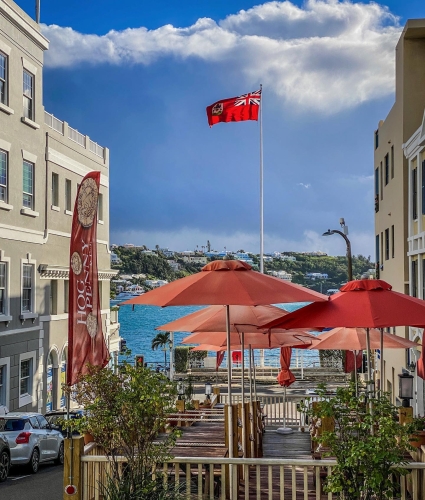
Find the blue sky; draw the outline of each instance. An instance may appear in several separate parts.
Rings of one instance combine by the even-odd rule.
[[[388,1],[384,4],[328,0],[261,2],[238,0],[159,0],[151,3],[141,0],[75,0],[69,3],[41,0],[42,30],[52,43],[45,58],[44,103],[47,110],[110,149],[111,205],[111,243],[131,243],[185,250],[205,245],[208,238],[214,248],[259,252],[259,125],[255,122],[220,124],[209,129],[204,108],[219,99],[253,91],[263,84],[265,250],[322,250],[332,254],[344,254],[343,238],[325,238],[320,235],[329,228],[337,228],[340,216],[348,223],[354,254],[374,255],[373,164],[373,131],[388,112],[394,99],[394,48],[406,18],[425,16],[423,0]],[[16,1],[28,13],[33,16],[34,0]]]

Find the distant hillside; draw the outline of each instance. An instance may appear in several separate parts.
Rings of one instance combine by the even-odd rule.
[[[295,256],[296,261],[282,260],[276,260],[264,263],[265,272],[272,270],[284,270],[292,275],[292,282],[306,286],[317,291],[323,291],[324,294],[327,289],[340,288],[342,284],[347,282],[347,258],[344,256],[314,256],[296,253],[289,253],[285,254]],[[353,278],[358,279],[369,270],[375,268],[375,264],[367,257],[360,255],[352,256],[353,272]],[[319,273],[328,275],[327,279],[319,279],[314,280],[306,278],[306,273]]]
[[[272,262],[265,262],[265,272],[284,270],[292,275],[292,282],[300,284],[324,293],[330,288],[338,288],[347,281],[347,260],[345,256],[334,257],[330,256],[314,256],[296,253],[285,253],[296,257],[295,261],[276,259]],[[179,263],[182,268],[177,272],[172,270],[166,257],[159,251],[152,253],[143,253],[143,248],[131,248],[117,247],[113,250],[122,262],[118,266],[114,264],[114,268],[118,268],[121,274],[144,274],[151,278],[160,279],[171,281],[200,271],[203,265],[185,263],[179,256],[175,255],[172,260]],[[359,255],[353,257],[353,277],[359,279],[361,275],[374,267],[374,263],[370,261],[370,258]],[[306,279],[306,273],[320,273],[329,275],[327,279]],[[254,261],[258,263],[258,256],[252,255]]]

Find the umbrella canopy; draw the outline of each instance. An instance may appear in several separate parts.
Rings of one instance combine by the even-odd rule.
[[[339,327],[326,332],[316,337],[318,342],[311,345],[308,349],[329,350],[367,350],[366,339],[366,330],[362,328],[353,328]],[[414,342],[392,334],[383,332],[383,347],[392,349],[397,348],[402,349],[406,349],[419,346]],[[381,332],[375,329],[369,330],[370,338],[370,349],[381,349]]]
[[[157,330],[168,331],[193,332],[226,332],[226,306],[215,305],[190,314],[169,323],[163,325],[156,328]],[[233,333],[245,332],[243,333],[259,333],[258,327],[267,322],[279,318],[289,313],[278,307],[267,305],[252,306],[238,305],[229,305],[230,317],[230,331]]]
[[[380,328],[395,326],[425,326],[425,301],[392,290],[392,286],[382,280],[354,280],[341,287],[340,292],[330,296],[328,302],[314,303],[263,325],[264,328],[331,328],[343,326],[347,327]]]
[[[241,261],[223,260],[225,261],[214,261],[203,267],[201,272],[178,280],[124,302],[119,305],[141,304],[162,306],[183,305],[254,305],[293,302],[302,302],[323,301],[328,300],[326,296],[298,285],[281,280],[252,270],[251,266]]]
[[[316,337],[306,332],[300,331],[288,331],[284,330],[281,332],[273,332],[270,334],[263,334],[259,332],[253,333],[244,333],[244,346],[251,345],[251,349],[266,349],[279,348],[282,346],[293,346],[299,348],[306,348],[311,346]],[[196,332],[183,339],[181,343],[188,344],[194,343],[199,344],[206,344],[212,346],[216,346],[220,348],[226,349],[227,345],[227,337],[226,332]],[[236,350],[241,348],[242,341],[241,334],[235,332],[230,334],[230,346],[231,350]]]
[[[277,381],[281,386],[288,387],[297,380],[296,379],[292,372],[289,369],[292,351],[292,347],[281,347],[280,358],[281,371],[279,373],[277,377]]]

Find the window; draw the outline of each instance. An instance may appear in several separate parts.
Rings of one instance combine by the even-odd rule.
[[[34,86],[34,76],[26,70],[23,70],[23,107],[24,117],[34,121],[34,104],[33,100]]]
[[[7,279],[6,271],[7,271],[5,262],[0,262],[0,314],[6,314],[6,277]]]
[[[71,180],[67,179],[65,181],[65,210],[70,211],[72,210],[71,189]]]
[[[58,174],[54,173],[52,173],[52,205],[56,207],[60,206],[59,205],[59,178]]]
[[[0,366],[0,406],[6,406],[6,369],[7,369],[6,365],[2,365],[4,366]]]
[[[385,260],[388,260],[389,258],[389,244],[390,246],[389,237],[389,229],[385,229]]]
[[[64,312],[67,313],[69,309],[69,280],[64,280]]]
[[[51,280],[50,283],[50,315],[56,315],[57,313],[57,280]]]
[[[375,169],[375,212],[378,212],[379,210],[379,167]]]
[[[8,69],[7,67],[8,59],[6,55],[1,52],[0,53],[0,103],[5,104],[7,104],[7,91],[8,93],[7,84],[7,73]]]
[[[422,168],[421,172],[422,176],[422,214],[425,215],[425,159],[422,163]]]
[[[8,196],[7,189],[7,177],[8,171],[7,164],[8,156],[5,151],[0,150],[0,201],[7,203]]]
[[[98,219],[99,221],[103,221],[103,195],[99,193],[98,198]]]
[[[100,305],[100,309],[102,309],[103,290],[103,282],[100,280],[99,279],[98,284],[99,296],[98,301]]]
[[[23,206],[32,210],[34,209],[34,164],[27,161],[23,161]]]
[[[413,219],[417,219],[418,215],[417,206],[417,168],[416,168],[412,170],[412,215]]]
[[[33,359],[29,358],[21,361],[20,368],[20,396],[30,395],[32,392],[32,365]]]
[[[394,163],[394,146],[391,146],[391,179],[395,178],[394,177],[395,166]]]
[[[416,297],[417,297],[417,261],[413,260],[411,264],[411,296]]]
[[[383,168],[383,163],[381,160],[380,165],[380,197],[382,201],[383,199],[383,173],[384,175]]]
[[[389,154],[386,154],[385,157],[384,161],[385,171],[385,184],[386,186],[389,182],[389,174],[390,176],[389,167]]]
[[[23,270],[22,293],[22,312],[33,312],[33,274],[34,266],[31,264],[23,264]]]
[[[379,130],[376,130],[375,133],[375,149],[377,149],[379,145]]]
[[[391,237],[392,243],[391,241],[392,253],[392,258],[394,258],[395,254],[395,229],[394,225],[392,225],[391,230]]]

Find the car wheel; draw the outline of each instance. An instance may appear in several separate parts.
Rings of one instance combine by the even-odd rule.
[[[9,455],[7,451],[3,451],[0,455],[0,483],[5,481],[7,478],[9,472],[10,464],[10,459]]]
[[[64,445],[63,441],[60,445],[58,455],[56,459],[55,460],[55,464],[59,465],[63,465],[64,463]]]
[[[40,457],[39,450],[36,448],[34,448],[28,466],[30,473],[34,474],[38,472],[39,467]]]

